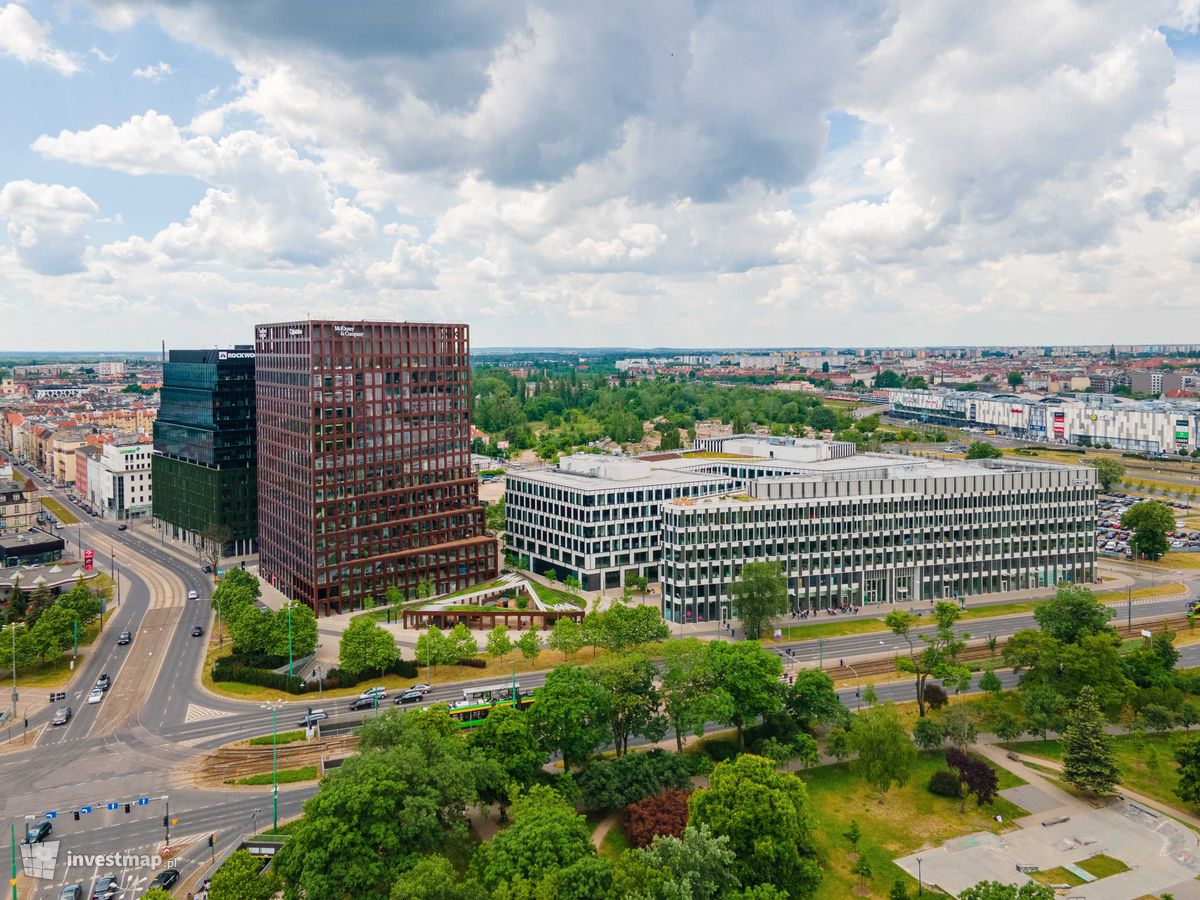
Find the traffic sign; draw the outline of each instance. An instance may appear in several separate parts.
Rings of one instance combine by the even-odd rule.
[[[88,814],[93,811],[93,807],[89,805],[87,806],[82,806],[79,810],[80,814]]]
[[[118,809],[120,804],[116,802],[109,802],[107,805],[107,809],[110,811],[114,811]]]
[[[137,805],[140,806],[148,805],[149,801],[149,797],[142,797],[137,799]]]
[[[53,819],[57,817],[57,811],[47,811],[45,814],[45,818],[49,819]]]

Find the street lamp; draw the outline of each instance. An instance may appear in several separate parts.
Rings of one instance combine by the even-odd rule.
[[[915,857],[918,867],[918,895],[923,897],[923,883],[921,873],[921,867],[922,859],[919,857]]]
[[[19,697],[17,689],[16,674],[17,667],[16,644],[16,629],[18,626],[23,627],[28,627],[24,622],[14,622],[9,625],[11,632],[11,644],[12,692],[11,696],[12,706],[12,714],[14,725],[17,717],[17,705]]]
[[[221,606],[219,597],[214,590],[212,599],[217,603],[217,629],[219,640],[219,647],[223,647],[223,633],[221,629]]]
[[[278,804],[277,733],[278,711],[285,701],[278,699],[260,706],[264,709],[270,709],[272,713],[273,728],[272,743],[273,765],[272,769],[273,801],[273,832],[278,832]]]
[[[288,601],[287,608],[288,642],[289,650],[289,664],[288,673],[289,679],[294,678],[293,663],[292,619],[292,606],[295,601]]]

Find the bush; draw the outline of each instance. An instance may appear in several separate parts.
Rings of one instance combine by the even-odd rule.
[[[948,696],[945,690],[939,685],[931,683],[926,683],[924,687],[924,699],[927,706],[932,710],[937,710],[948,704]]]
[[[706,741],[702,744],[703,751],[716,763],[724,762],[733,759],[738,755],[739,751],[737,743],[732,740],[712,740]]]
[[[353,673],[337,667],[331,667],[327,672],[324,678],[324,687],[331,688],[339,688],[352,687],[365,681],[377,680],[380,676],[374,672],[368,673]],[[419,671],[417,664],[412,661],[397,659],[394,665],[385,670],[384,674],[392,674],[405,678],[417,678]]]
[[[212,679],[214,683],[231,682],[254,685],[270,688],[293,694],[301,694],[306,692],[305,682],[299,677],[290,678],[285,674],[276,674],[269,670],[236,665],[230,665],[221,660],[214,664],[212,671]]]
[[[688,794],[680,790],[668,789],[658,794],[627,806],[625,810],[625,831],[632,845],[639,848],[648,847],[655,837],[662,835],[682,837],[688,821]]]
[[[684,758],[689,774],[693,776],[705,776],[710,774],[714,769],[716,764],[712,758],[703,752],[693,752],[689,751],[684,753]]]
[[[928,790],[935,795],[950,798],[961,798],[959,778],[948,770],[937,770],[931,776],[927,786]]]
[[[475,657],[467,657],[459,660],[458,665],[482,669],[487,667],[487,661],[481,658]]]
[[[680,754],[666,752],[658,748],[642,753],[632,753],[612,759],[596,760],[576,777],[585,809],[591,810],[617,810],[648,797],[654,796],[669,788],[686,789],[691,786],[688,764]]]

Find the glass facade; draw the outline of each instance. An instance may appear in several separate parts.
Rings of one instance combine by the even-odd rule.
[[[489,579],[497,574],[496,542],[486,535],[484,517],[470,463],[469,337],[467,325],[359,322],[303,321],[259,326],[255,335],[259,466],[260,574],[291,598],[310,604],[320,614],[356,608],[368,594],[379,597],[392,585],[412,596],[420,582],[429,581],[440,594]]]
[[[213,526],[228,526],[235,547],[249,552],[257,540],[257,467],[254,351],[248,344],[228,350],[172,350],[164,367],[160,412],[154,427],[153,508],[156,519],[196,536]]]

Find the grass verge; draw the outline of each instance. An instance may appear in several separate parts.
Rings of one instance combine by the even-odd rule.
[[[285,784],[317,780],[318,776],[317,766],[306,766],[301,768],[280,770],[275,774],[268,772],[233,780],[227,780],[225,784],[255,786],[270,785],[274,783]]]
[[[1121,861],[1105,854],[1098,854],[1075,864],[1080,868],[1097,878],[1103,878],[1129,871],[1130,867]]]
[[[51,497],[40,497],[40,503],[64,525],[70,525],[77,524],[80,520],[75,514],[57,500]]]
[[[273,735],[265,735],[252,738],[247,742],[251,746],[261,746],[282,745],[305,740],[305,733],[303,730],[293,730],[279,733],[273,740]]]
[[[72,652],[69,647],[59,658],[37,663],[23,669],[17,669],[17,688],[37,689],[42,688],[58,688],[66,684],[74,674],[71,664]],[[85,648],[93,644],[100,633],[100,624],[98,620],[83,631],[79,640],[79,648]],[[110,605],[103,617],[106,622],[116,611],[115,605]],[[82,656],[75,667],[82,665],[84,661]]]
[[[630,848],[630,842],[624,828],[623,821],[618,817],[603,837],[599,848],[599,854],[615,861],[617,857]]]

